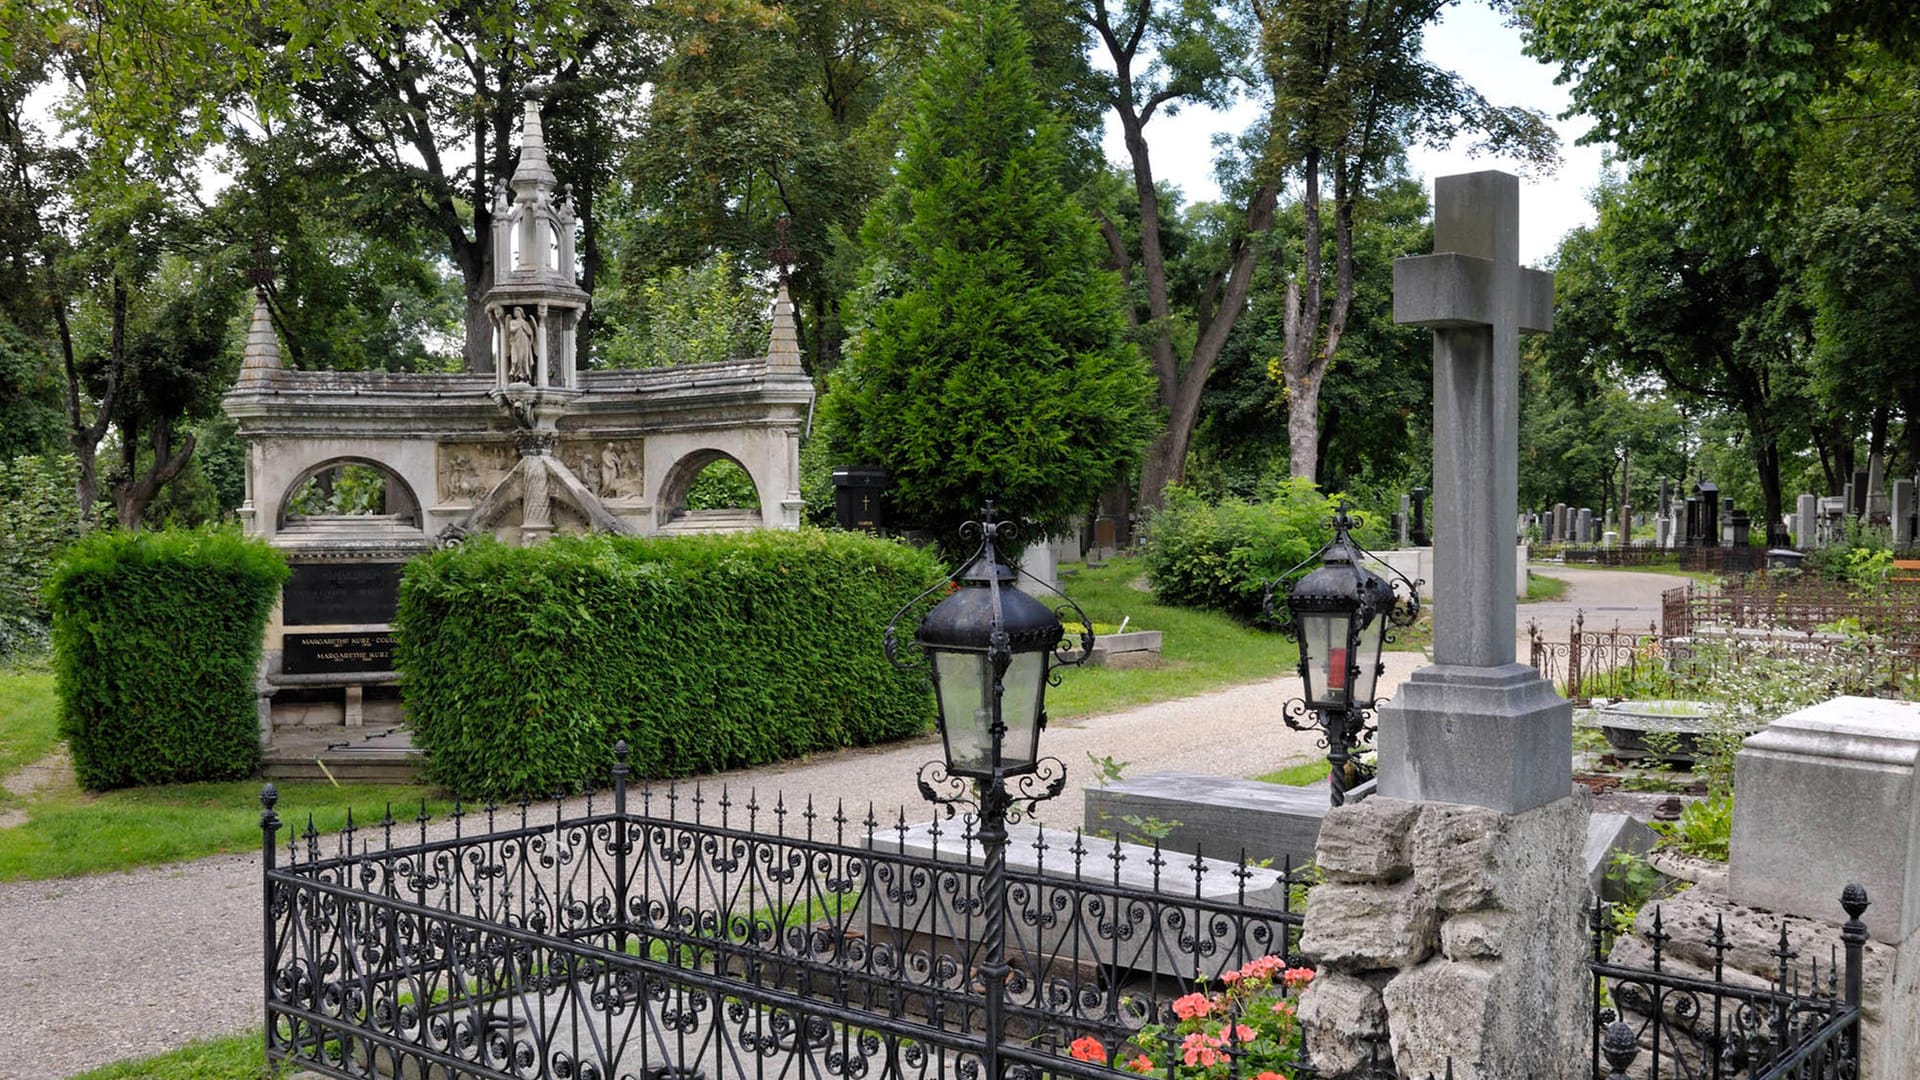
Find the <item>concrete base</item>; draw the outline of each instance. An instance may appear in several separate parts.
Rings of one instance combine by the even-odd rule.
[[[1467,804],[1516,814],[1566,798],[1572,789],[1572,706],[1528,665],[1514,664],[1490,668],[1435,665],[1416,670],[1379,714],[1380,795],[1396,799]]]
[[[1179,824],[1159,842],[1166,850],[1207,854],[1227,859],[1271,860],[1270,867],[1303,866],[1313,861],[1320,825],[1330,806],[1326,787],[1298,787],[1185,773],[1160,773],[1085,790],[1085,824],[1088,831],[1125,836],[1132,829],[1124,820],[1127,816]]]

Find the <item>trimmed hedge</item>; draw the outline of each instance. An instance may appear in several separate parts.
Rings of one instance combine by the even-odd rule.
[[[466,797],[504,799],[604,784],[615,739],[626,738],[637,776],[670,776],[778,761],[812,752],[905,737],[930,728],[934,703],[923,678],[891,667],[880,649],[885,622],[901,604],[939,580],[943,572],[933,554],[858,534],[804,530],[669,538],[590,536],[513,549],[483,538],[417,559],[404,572],[395,627],[408,720],[430,779]]]
[[[1261,615],[1266,584],[1305,560],[1331,538],[1332,503],[1307,480],[1288,480],[1270,500],[1254,502],[1231,497],[1211,505],[1193,491],[1169,488],[1165,507],[1152,516],[1145,527],[1144,562],[1156,599],[1165,604],[1221,611],[1252,621]],[[1385,539],[1384,523],[1370,515],[1352,535],[1362,546],[1372,550]]]
[[[143,784],[243,778],[257,769],[260,753],[255,684],[263,631],[289,571],[277,550],[229,529],[129,533],[111,529],[87,536],[65,551],[53,571],[48,588],[61,733],[66,738],[80,783],[91,791]]]

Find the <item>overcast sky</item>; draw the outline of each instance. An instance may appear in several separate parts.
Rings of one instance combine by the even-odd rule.
[[[1521,260],[1537,265],[1549,257],[1566,231],[1595,220],[1588,196],[1601,175],[1601,147],[1574,145],[1592,124],[1584,118],[1566,121],[1556,119],[1569,103],[1565,88],[1553,84],[1554,69],[1521,54],[1521,34],[1474,0],[1448,9],[1444,22],[1426,32],[1426,54],[1435,64],[1464,75],[1490,101],[1499,105],[1525,104],[1546,111],[1562,138],[1562,163],[1552,175],[1521,177]],[[1258,111],[1245,104],[1225,113],[1190,108],[1173,117],[1156,117],[1147,128],[1156,177],[1179,187],[1190,202],[1219,198],[1213,176],[1211,139],[1217,132],[1241,132]],[[1516,162],[1496,157],[1470,157],[1465,145],[1443,151],[1417,148],[1409,155],[1413,171],[1425,181],[1430,194],[1433,176],[1489,169],[1520,171]],[[1104,146],[1110,159],[1119,164],[1127,159],[1118,127],[1109,119]]]

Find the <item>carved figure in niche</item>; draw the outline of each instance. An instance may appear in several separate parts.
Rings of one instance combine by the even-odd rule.
[[[478,472],[472,457],[464,452],[454,452],[448,456],[445,486],[446,497],[455,499],[472,498],[478,493]]]
[[[509,382],[529,383],[533,380],[535,329],[534,323],[526,315],[523,307],[516,306],[506,324],[505,333],[507,356],[507,372]]]
[[[601,495],[609,498],[619,496],[626,485],[620,457],[614,445],[610,442],[603,445],[600,457],[600,484],[598,489]]]
[[[636,452],[631,449],[621,454],[622,468],[617,496],[628,498],[639,498],[642,494],[640,461]]]

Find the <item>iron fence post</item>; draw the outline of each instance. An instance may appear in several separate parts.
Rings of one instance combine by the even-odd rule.
[[[1008,841],[1007,820],[1010,799],[997,772],[994,778],[983,783],[980,793],[981,824],[977,837],[983,846],[984,866],[982,886],[985,915],[985,955],[979,969],[984,984],[985,1046],[982,1063],[984,1080],[1002,1080],[999,1058],[1004,1029],[1005,992],[1009,968],[1005,958],[1007,892],[1005,858]]]
[[[1849,918],[1842,928],[1842,937],[1845,953],[1844,992],[1846,1005],[1855,1012],[1856,1018],[1847,1038],[1846,1059],[1858,1063],[1861,1038],[1859,1012],[1863,995],[1863,953],[1868,934],[1862,916],[1869,905],[1869,899],[1863,884],[1850,882],[1843,890],[1841,903]]]
[[[623,738],[614,744],[615,763],[612,768],[614,806],[613,849],[614,864],[615,932],[617,950],[624,955],[627,949],[629,934],[627,929],[629,829],[627,815],[627,791],[630,768],[626,762],[630,747]]]
[[[262,878],[263,979],[264,1045],[270,1063],[275,1027],[272,1007],[275,972],[278,968],[275,927],[273,874],[277,864],[277,831],[281,823],[275,811],[278,795],[275,785],[268,783],[263,786],[260,797],[262,808],[261,818],[263,871]]]

